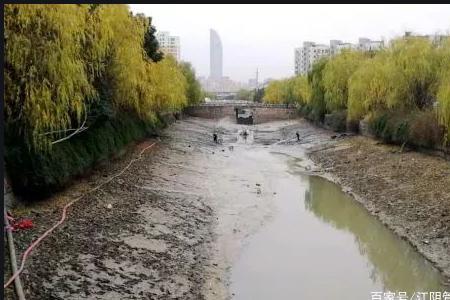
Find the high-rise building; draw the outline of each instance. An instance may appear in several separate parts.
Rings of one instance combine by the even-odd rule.
[[[337,54],[338,48],[337,50],[338,46],[339,45],[343,43],[342,40],[330,40],[330,55],[332,56],[336,54]]]
[[[340,53],[345,49],[361,51],[376,51],[381,49],[385,46],[383,41],[374,41],[367,38],[359,38],[358,43],[356,44],[343,42],[340,40],[330,40],[330,46],[326,45],[317,44],[313,42],[304,42],[303,47],[295,48],[295,75],[306,75],[311,69],[313,64],[322,57],[334,56]]]
[[[359,38],[358,45],[358,49],[362,51],[376,51],[381,49],[384,47],[384,43],[382,40],[376,41],[371,40],[367,38]]]
[[[213,79],[222,79],[223,75],[223,54],[222,43],[220,38],[218,34],[214,29],[210,29],[210,77]]]
[[[417,38],[423,38],[427,39],[436,45],[442,44],[445,40],[450,39],[450,35],[448,34],[432,34],[424,35],[414,34],[413,32],[407,31],[406,31],[403,37],[404,38],[412,37]]]
[[[158,41],[160,49],[164,54],[168,54],[173,56],[173,57],[179,61],[180,59],[180,38],[177,36],[172,36],[166,31],[158,31],[156,34],[156,38]]]
[[[306,75],[308,71],[310,71],[314,63],[321,58],[329,56],[330,52],[330,48],[326,45],[316,44],[313,42],[304,42],[302,47],[295,49],[295,75]]]

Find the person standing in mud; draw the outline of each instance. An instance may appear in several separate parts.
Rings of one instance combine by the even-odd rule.
[[[218,137],[216,133],[213,133],[213,139],[215,143],[218,143]]]
[[[298,141],[300,141],[300,136],[298,132],[296,132],[297,140]]]

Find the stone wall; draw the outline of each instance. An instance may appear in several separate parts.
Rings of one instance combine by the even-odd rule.
[[[359,125],[359,131],[360,135],[362,135],[368,137],[375,138],[375,136],[371,133],[368,122],[365,120],[360,120]]]
[[[209,119],[213,119],[220,118],[228,116],[235,116],[234,106],[194,106],[192,107],[187,107],[184,111],[185,114],[190,116],[204,118]]]
[[[283,108],[261,107],[257,107],[259,108],[254,108],[254,123],[256,124],[261,123],[278,120],[285,120],[292,119],[298,116],[298,111],[294,108]]]
[[[277,120],[285,120],[295,118],[297,115],[297,110],[294,108],[279,107],[259,106],[252,106],[250,107],[240,106],[238,107],[250,109],[253,113],[254,124],[262,123]],[[230,105],[228,106],[218,106],[207,105],[203,106],[195,106],[186,108],[184,112],[187,115],[197,117],[210,119],[214,119],[226,117],[235,117],[235,106]]]

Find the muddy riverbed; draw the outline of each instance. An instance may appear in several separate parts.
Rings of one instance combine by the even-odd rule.
[[[301,120],[280,121],[252,126],[237,125],[227,118],[217,121],[189,118],[171,125],[158,140],[150,140],[140,144],[120,159],[100,168],[93,174],[49,200],[30,206],[19,206],[14,211],[15,217],[31,217],[36,225],[34,229],[15,233],[18,253],[22,253],[29,243],[58,219],[62,205],[118,172],[147,145],[158,142],[123,174],[93,193],[88,195],[70,209],[68,221],[33,252],[22,277],[28,299],[290,299],[294,296],[303,299],[321,299],[334,295],[334,299],[351,299],[386,289],[410,292],[416,290],[429,291],[442,289],[442,277],[436,269],[406,242],[398,238],[356,201],[341,191],[339,187],[314,175],[334,174],[336,180],[343,177],[346,188],[357,183],[357,178],[346,175],[347,170],[337,168],[341,162],[329,166],[333,157],[345,153],[350,156],[351,145],[344,143],[354,138],[330,139],[331,133],[314,127]],[[428,244],[448,267],[450,257],[435,239],[427,237]],[[443,199],[446,210],[450,193],[442,186],[435,198]],[[216,129],[222,144],[213,144],[212,133]],[[378,185],[367,185],[365,191],[377,194]],[[434,176],[433,180],[444,183],[450,176],[444,177]],[[377,210],[388,215],[390,211],[378,205]],[[301,141],[294,140],[296,130],[301,134]],[[449,231],[442,233],[444,241],[449,238]],[[238,133],[249,129],[247,137]],[[308,159],[308,152],[312,158],[321,168]],[[355,292],[351,295],[343,293],[349,289]],[[411,227],[412,232],[418,232],[418,227]],[[314,295],[314,289],[323,292]]]

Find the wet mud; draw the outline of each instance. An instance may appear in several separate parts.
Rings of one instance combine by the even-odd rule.
[[[312,149],[310,156],[315,163],[320,166],[329,179],[339,184],[365,207],[370,212],[399,236],[406,240],[436,266],[446,278],[445,280],[450,286],[450,162],[442,157],[433,156],[409,150],[403,150],[397,146],[386,145],[369,138],[358,136],[342,138],[335,142],[334,147],[323,150],[319,149]]]
[[[280,121],[249,126],[236,124],[229,117],[217,121],[189,118],[172,124],[158,140],[149,140],[132,147],[125,156],[100,168],[87,178],[82,179],[66,190],[45,201],[31,205],[21,205],[13,211],[14,217],[31,217],[36,225],[32,230],[16,232],[17,253],[22,253],[28,244],[59,219],[62,206],[118,172],[144,148],[154,142],[158,143],[123,174],[95,192],[84,197],[69,210],[69,219],[33,252],[22,276],[27,299],[229,299],[236,297],[231,286],[233,267],[246,247],[251,247],[252,238],[276,220],[279,209],[277,198],[278,177],[287,165],[276,156],[288,156],[296,167],[289,172],[332,177],[367,199],[367,204],[392,194],[388,186],[376,184],[384,181],[376,174],[362,186],[357,175],[349,176],[350,164],[344,162],[343,155],[351,156],[353,137],[331,138],[332,133],[316,128],[302,120]],[[434,239],[428,235],[434,234],[432,221],[426,221],[426,205],[423,209],[416,203],[407,206],[406,198],[416,193],[413,189],[396,190],[405,208],[420,210],[415,216],[424,216],[413,220],[413,214],[398,220],[396,224],[406,224],[411,232],[427,234],[428,247],[435,249],[442,262],[450,262],[448,250],[439,247],[449,240],[448,220],[444,218]],[[441,200],[444,208],[440,210],[441,215],[447,209],[450,192],[446,190],[445,183],[450,173],[431,177],[442,185],[433,194],[421,196]],[[378,211],[378,217],[392,213],[383,205],[366,206],[372,212]],[[219,143],[214,143],[212,133],[219,132]],[[436,163],[436,171],[450,171]],[[356,174],[367,173],[362,164]],[[401,168],[414,168],[405,161]],[[437,211],[439,202],[433,202],[432,208]],[[300,132],[300,141],[296,140],[295,132]],[[249,130],[248,135],[239,134],[245,129]],[[402,182],[407,187],[415,182]],[[360,148],[361,154],[369,149]],[[424,221],[416,224],[417,219]]]

